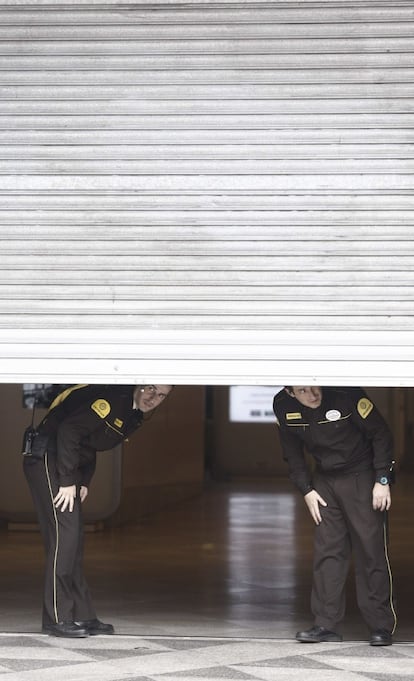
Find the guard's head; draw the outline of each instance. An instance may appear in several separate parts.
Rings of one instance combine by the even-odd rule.
[[[151,384],[149,385],[140,385],[135,388],[134,393],[134,405],[144,413],[151,411],[162,403],[174,387],[171,385],[167,385]]]
[[[318,386],[286,386],[285,390],[290,396],[295,398],[304,406],[315,409],[321,405],[322,399],[322,388]]]

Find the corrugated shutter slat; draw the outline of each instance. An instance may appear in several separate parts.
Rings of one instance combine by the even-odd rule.
[[[412,2],[376,0],[312,0],[200,2],[60,2],[41,4],[28,2],[0,2],[0,381],[55,382],[293,383],[388,385],[413,385],[414,214],[413,209],[414,12]]]

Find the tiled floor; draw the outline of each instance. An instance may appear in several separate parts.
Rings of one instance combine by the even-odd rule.
[[[414,675],[414,644],[397,644],[392,647],[377,649],[358,642],[337,644],[300,644],[290,640],[201,637],[140,637],[128,636],[96,637],[78,640],[57,639],[41,635],[2,635],[0,637],[0,677],[8,681],[55,681],[57,677],[69,681],[150,681],[194,681],[199,678],[208,681],[226,680],[301,681],[305,675],[308,681],[411,681]]]
[[[396,681],[414,679],[413,556],[413,520],[411,510],[411,481],[400,485],[394,496],[394,508],[391,517],[391,556],[399,602],[399,623],[393,647],[375,648],[368,646],[366,629],[355,605],[352,578],[349,582],[347,615],[343,625],[344,642],[340,644],[298,644],[294,639],[295,631],[310,625],[309,600],[312,527],[302,500],[282,481],[258,485],[217,485],[208,488],[203,496],[147,518],[133,527],[90,534],[86,541],[86,569],[100,618],[114,623],[117,635],[76,640],[60,639],[39,634],[43,555],[37,532],[2,532],[0,538],[0,680],[45,681],[62,677],[66,681],[175,680],[261,679],[265,681]]]

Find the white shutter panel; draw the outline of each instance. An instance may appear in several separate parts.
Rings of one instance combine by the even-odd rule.
[[[5,382],[170,382],[188,384],[275,384],[294,383],[386,385],[414,385],[413,282],[413,83],[414,19],[412,2],[354,1],[250,2],[210,3],[38,3],[0,2],[0,381]]]

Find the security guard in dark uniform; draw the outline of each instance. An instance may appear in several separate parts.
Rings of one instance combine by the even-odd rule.
[[[142,425],[144,414],[161,404],[173,386],[161,385],[133,386],[109,386],[81,385],[68,388],[54,400],[46,416],[37,429],[40,442],[47,441],[41,452],[35,446],[24,457],[24,471],[33,497],[46,550],[46,567],[42,630],[51,635],[69,637],[84,637],[91,635],[115,633],[113,626],[97,619],[83,572],[83,529],[81,505],[86,498],[96,463],[96,452],[112,449]]]
[[[390,486],[392,466],[392,437],[388,427],[373,403],[360,388],[323,388],[311,386],[292,386],[286,388],[275,396],[273,406],[278,425],[284,458],[287,462],[291,479],[303,495],[315,524],[313,579],[311,606],[314,617],[314,625],[311,629],[297,633],[296,638],[302,642],[341,641],[343,637],[335,631],[345,613],[345,585],[352,550],[354,555],[358,606],[370,631],[370,645],[390,645],[396,625],[396,615],[393,601],[392,578],[387,547],[386,513],[391,504]],[[306,459],[305,451],[313,457],[315,465],[313,475]]]

